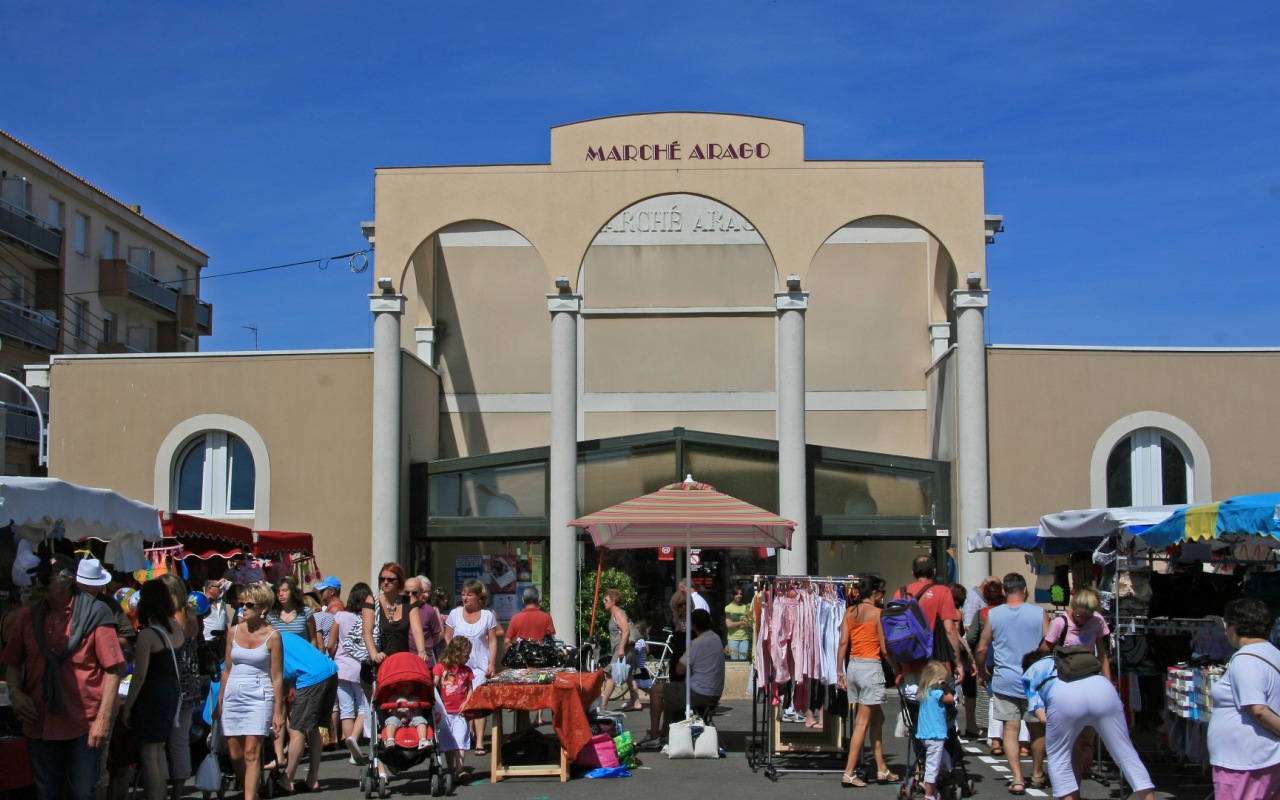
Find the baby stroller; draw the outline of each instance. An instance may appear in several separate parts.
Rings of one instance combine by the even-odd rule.
[[[436,797],[453,793],[455,776],[446,768],[445,757],[436,740],[432,716],[435,694],[433,676],[430,669],[422,659],[413,653],[398,653],[387,657],[380,665],[371,702],[372,728],[373,733],[360,786],[366,798],[372,798],[376,792],[380,798],[390,797],[388,779],[380,774],[380,764],[392,773],[400,773],[423,763],[427,764],[431,796]],[[420,716],[427,720],[427,745],[421,746],[417,727],[408,723],[395,730],[395,747],[382,742],[381,732],[389,715],[400,709],[408,710],[413,717]],[[398,696],[408,694],[424,699],[420,701],[397,701]]]
[[[943,748],[949,759],[951,766],[940,769],[936,784],[937,797],[955,800],[959,797],[972,797],[976,791],[973,780],[968,776],[963,747],[956,723],[958,706],[952,706],[946,710],[947,728],[947,738]],[[902,721],[908,736],[907,768],[904,773],[899,789],[899,799],[907,800],[922,792],[925,766],[925,746],[915,738],[920,704],[915,697],[909,697],[905,687],[899,683],[897,687],[901,704]]]

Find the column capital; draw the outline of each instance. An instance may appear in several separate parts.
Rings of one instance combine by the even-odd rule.
[[[786,292],[778,292],[774,294],[777,311],[798,310],[806,310],[808,304],[809,292],[799,291],[790,291]]]
[[[375,314],[388,313],[401,315],[405,312],[406,299],[405,295],[376,293],[368,295],[370,302],[370,311]]]
[[[548,311],[552,313],[559,312],[569,312],[576,313],[581,311],[582,299],[582,295],[569,293],[549,293],[546,295],[548,303]]]
[[[956,290],[952,292],[952,297],[954,306],[957,310],[974,308],[983,309],[988,306],[988,302],[989,290]]]

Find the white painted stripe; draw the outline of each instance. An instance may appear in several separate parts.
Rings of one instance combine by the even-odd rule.
[[[979,754],[983,753],[985,751],[979,747],[964,747],[965,751],[970,753]]]
[[[1025,788],[1028,795],[1037,796],[1048,796],[1047,792],[1043,790],[1037,789],[1027,786]]]
[[[900,410],[925,410],[927,401],[926,391],[898,390],[873,391],[829,392],[824,391],[806,392],[805,399],[806,411],[844,411],[848,410],[869,411]]]
[[[874,226],[863,226],[855,224],[841,228],[826,240],[825,244],[853,244],[918,243],[927,243],[928,235],[922,228],[906,225],[900,227],[882,224]]]
[[[1003,762],[1003,758],[988,755],[986,756],[981,756],[980,760],[988,764],[998,764]]]
[[[776,394],[772,391],[754,392],[670,392],[584,393],[581,405],[583,411],[589,413],[733,411],[776,411]],[[884,411],[923,410],[926,406],[926,394],[922,391],[865,391],[861,392],[806,392],[806,409],[812,411]],[[541,393],[506,394],[502,393],[459,393],[445,395],[441,413],[549,413],[551,403],[549,394]]]
[[[1005,773],[1011,772],[1010,768],[1003,766],[998,766],[994,765],[990,768],[995,771]]]

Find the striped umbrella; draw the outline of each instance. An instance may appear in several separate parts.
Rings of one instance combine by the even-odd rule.
[[[616,505],[572,521],[568,524],[589,531],[595,546],[613,549],[632,549],[676,546],[718,548],[741,547],[788,547],[796,523],[718,491],[709,485],[694,482],[690,476],[685,482],[668,485],[655,492]]]
[[[589,532],[596,546],[617,549],[656,548],[666,546],[691,548],[695,545],[710,548],[751,547],[773,547],[788,548],[796,523],[718,491],[709,485],[695,482],[690,475],[684,482],[668,485],[655,492],[613,506],[568,523]],[[691,629],[692,602],[686,604],[686,638]],[[686,715],[691,713],[689,685],[686,681]]]

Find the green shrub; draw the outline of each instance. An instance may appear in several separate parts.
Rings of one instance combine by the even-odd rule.
[[[606,569],[601,573],[598,597],[596,601],[596,624],[594,640],[597,644],[599,653],[604,654],[609,653],[609,617],[604,605],[604,592],[611,588],[621,591],[622,598],[619,604],[634,621],[637,595],[634,581],[628,573],[614,569]],[[596,594],[596,568],[584,566],[580,571],[577,602],[578,642],[586,642],[592,615],[592,601]]]

